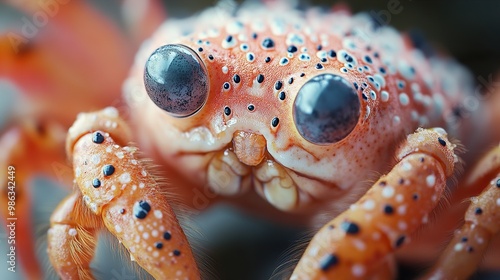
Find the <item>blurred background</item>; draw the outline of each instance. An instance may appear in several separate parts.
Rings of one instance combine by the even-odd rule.
[[[353,13],[368,12],[381,17],[384,21],[402,31],[411,32],[422,39],[423,44],[441,52],[447,52],[471,70],[476,82],[480,84],[488,80],[488,86],[493,87],[498,79],[494,76],[500,69],[500,1],[459,1],[374,0],[370,1],[354,0],[342,2],[352,8]],[[205,260],[211,271],[210,279],[269,279],[275,269],[286,260],[286,256],[297,242],[302,242],[309,234],[307,230],[278,224],[243,212],[228,205],[219,205],[193,217],[196,228],[202,234],[197,234],[196,242],[202,249]],[[37,256],[46,269],[46,279],[56,279],[55,275],[49,271],[46,255],[46,232],[50,215],[52,211],[68,192],[51,179],[40,177],[31,184],[30,191],[34,197],[32,212],[35,232],[37,236]],[[124,54],[130,63],[134,51],[142,37],[129,30],[130,23],[123,19],[119,1],[86,1],[110,22],[116,25],[132,43],[125,46],[119,38],[93,42],[85,47],[97,52],[106,44],[115,47],[129,48]],[[11,56],[6,49],[0,49],[0,112],[0,131],[8,127],[17,107],[14,104],[22,104],[21,96],[29,87],[16,83],[37,83],[24,77],[13,82],[5,73],[8,73],[4,61],[9,61],[6,57]],[[139,279],[134,268],[127,265],[127,256],[116,252],[118,245],[105,236],[100,243],[98,256],[94,263],[99,279]],[[217,3],[213,0],[191,1],[167,1],[162,2],[169,17],[183,17],[190,16],[205,8]],[[23,23],[22,17],[30,13],[2,2],[0,6],[0,34],[12,30],[19,30]],[[5,228],[0,226],[0,279],[25,279],[21,272],[23,267],[18,267],[18,272],[14,274],[7,271],[6,256]],[[328,9],[339,1],[297,1],[300,7],[318,5]],[[70,99],[55,94],[44,98],[63,106],[70,105]],[[499,279],[500,275],[490,272],[476,274],[473,279]],[[389,6],[397,2],[401,10],[398,14],[387,13]],[[133,13],[139,1],[124,1],[129,8],[127,13]],[[410,275],[420,268],[402,267],[404,275]],[[99,108],[108,105],[106,100],[96,100],[95,107]],[[110,78],[118,80],[126,74],[126,69],[122,69],[122,74]],[[65,126],[70,124],[74,118],[65,117]],[[99,66],[111,72],[114,67]],[[102,58],[95,57],[96,63],[102,63]],[[151,27],[145,26],[143,30],[150,31]],[[73,59],[74,54],[69,53],[69,59]],[[47,28],[54,23],[48,21]],[[161,18],[161,12],[154,15]],[[142,274],[142,279],[148,278]]]

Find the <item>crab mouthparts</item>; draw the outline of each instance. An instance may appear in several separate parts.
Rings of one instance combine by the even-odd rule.
[[[241,162],[249,166],[255,166],[259,164],[264,158],[265,153],[266,149],[266,140],[263,135],[252,132],[242,131],[236,131],[233,136],[233,146],[234,152],[239,160]]]

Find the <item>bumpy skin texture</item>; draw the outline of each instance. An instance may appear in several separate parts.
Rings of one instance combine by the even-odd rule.
[[[345,13],[321,13],[313,9],[304,14],[294,10],[284,10],[283,15],[270,14],[261,6],[239,10],[236,19],[221,11],[210,10],[193,19],[166,22],[138,53],[132,74],[125,84],[125,94],[131,108],[131,116],[138,130],[138,135],[142,148],[156,151],[175,171],[187,177],[197,186],[208,184],[219,193],[233,185],[220,186],[215,183],[216,177],[207,172],[213,156],[231,147],[232,136],[239,131],[248,131],[263,135],[267,143],[266,157],[262,164],[254,167],[252,173],[270,173],[263,168],[272,164],[274,170],[281,170],[294,182],[287,192],[269,183],[275,176],[255,180],[255,190],[280,209],[290,211],[308,211],[313,200],[315,206],[335,200],[340,209],[351,203],[369,186],[358,178],[371,179],[374,173],[384,171],[393,156],[395,145],[419,126],[444,126],[443,116],[461,99],[461,93],[471,88],[460,84],[467,79],[454,79],[441,71],[449,62],[438,60],[429,61],[394,29],[382,28],[372,32],[371,21],[365,16],[351,16]],[[210,89],[207,102],[197,113],[187,118],[176,119],[160,109],[147,97],[142,77],[146,60],[155,49],[166,44],[182,44],[197,52],[207,69]],[[338,75],[353,84],[361,102],[360,117],[356,126],[349,135],[337,143],[319,145],[309,142],[301,136],[294,123],[294,102],[301,87],[313,77],[328,73]],[[291,202],[285,203],[273,196],[284,191]],[[230,178],[240,177],[235,170],[223,173]],[[265,47],[267,38],[273,41],[272,47]],[[275,128],[272,123],[274,118],[279,118],[279,123]],[[225,115],[225,106],[230,108],[230,115]],[[240,82],[234,82],[234,75],[239,75]],[[239,193],[250,188],[242,185]],[[290,53],[290,46],[294,46],[297,50]],[[265,78],[259,84],[259,75]],[[228,149],[228,158],[234,152]],[[218,17],[210,16],[217,11]],[[286,98],[280,98],[282,91]]]
[[[332,220],[321,229],[310,244],[292,277],[302,279],[366,277],[372,273],[382,279],[392,275],[391,260],[393,251],[408,242],[410,236],[438,203],[456,161],[451,144],[442,130],[419,131],[401,146],[397,164],[391,161],[399,143],[419,126],[443,126],[456,133],[445,118],[471,89],[467,74],[458,66],[443,59],[425,57],[408,39],[388,27],[374,29],[368,17],[350,15],[343,12],[324,14],[312,9],[304,13],[280,5],[273,7],[249,7],[241,9],[235,17],[222,10],[209,10],[194,19],[166,22],[138,53],[135,65],[124,87],[134,131],[130,137],[121,119],[91,118],[79,132],[69,130],[68,153],[77,155],[73,163],[79,189],[63,203],[53,217],[50,236],[51,258],[62,278],[86,277],[96,230],[106,227],[124,244],[137,262],[158,278],[168,278],[180,271],[198,279],[198,272],[185,237],[166,201],[152,180],[153,191],[132,193],[140,187],[140,179],[149,180],[148,173],[135,167],[131,159],[122,154],[107,159],[118,166],[120,186],[112,183],[96,187],[93,183],[99,172],[112,173],[93,156],[130,151],[121,150],[127,143],[119,138],[136,140],[143,151],[165,165],[167,176],[183,201],[194,203],[192,193],[207,186],[222,198],[256,191],[263,199],[242,202],[256,211],[267,211],[264,199],[285,216],[294,218],[299,216],[308,223],[319,213],[327,213]],[[208,74],[208,97],[201,109],[191,116],[176,118],[157,107],[145,90],[144,66],[153,50],[167,44],[181,44],[196,53]],[[361,105],[356,125],[350,133],[332,143],[313,143],[304,138],[294,122],[295,102],[304,85],[321,74],[333,75],[351,84]],[[162,209],[163,226],[173,226],[179,239],[169,247],[155,248],[178,256],[187,257],[181,266],[165,267],[154,258],[166,256],[156,252],[148,238],[161,229],[150,220],[136,221],[145,217],[149,219],[155,208]],[[498,228],[484,230],[486,220],[473,220],[468,213],[468,221],[480,229],[472,233],[488,239],[494,236]],[[79,242],[90,245],[66,267],[63,260]],[[105,144],[95,151],[87,133],[98,130],[105,135]],[[489,194],[480,202],[489,209],[496,207],[498,193]],[[83,272],[77,276],[64,274],[75,265]],[[128,208],[135,216],[127,223],[120,215],[129,215]],[[139,233],[141,225],[151,231],[145,237]],[[447,273],[454,273],[453,264],[444,264]],[[386,172],[371,188],[369,181]],[[92,120],[103,121],[99,127],[92,126]],[[111,139],[117,139],[120,146],[115,147]],[[277,8],[282,14],[268,13]],[[113,136],[115,127],[121,132]],[[473,227],[466,224],[464,232]],[[495,219],[491,214],[482,217]],[[134,243],[140,244],[137,252]]]
[[[222,196],[240,195],[252,189],[279,210],[300,214],[302,219],[310,220],[315,214],[327,211],[329,216],[334,217],[359,199],[369,187],[368,181],[375,179],[374,174],[387,172],[397,145],[404,137],[420,126],[428,127],[441,126],[466,144],[473,143],[463,129],[471,126],[467,121],[449,117],[465,96],[473,91],[469,72],[447,58],[427,57],[413,45],[409,38],[388,27],[376,28],[366,15],[352,16],[346,12],[323,13],[313,9],[303,12],[291,10],[284,5],[276,4],[272,7],[248,7],[238,10],[235,16],[221,10],[208,10],[193,18],[166,22],[138,53],[130,78],[125,82],[125,96],[131,108],[131,118],[137,129],[137,136],[142,148],[169,167],[169,175],[183,186],[181,193],[192,195],[197,188],[208,186]],[[187,118],[178,119],[156,107],[147,96],[142,75],[143,68],[150,54],[157,48],[167,44],[182,44],[197,53],[207,69],[209,76],[209,90],[207,102],[197,113]],[[294,122],[294,103],[301,88],[317,75],[330,73],[351,82],[361,103],[359,120],[350,134],[336,143],[317,145],[302,137]],[[236,137],[243,131],[251,135],[261,135],[266,144],[265,156],[260,163],[242,164],[240,147],[234,145]],[[407,251],[407,258],[431,260],[437,251],[425,249],[417,254]],[[257,212],[262,208],[262,202],[235,198],[237,202]],[[437,226],[445,233],[453,229],[449,222]],[[435,248],[447,238],[443,234],[429,248]],[[495,257],[489,256],[485,263],[490,267],[495,266]],[[478,186],[468,195],[476,195],[483,186]],[[456,201],[468,198],[462,194],[453,197]],[[452,216],[458,220],[463,213],[459,211]],[[481,131],[483,124],[476,124],[476,131]],[[418,247],[419,242],[413,242],[413,249]],[[438,191],[432,199],[439,200]]]

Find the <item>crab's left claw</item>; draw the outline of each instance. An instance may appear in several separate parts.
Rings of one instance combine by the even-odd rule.
[[[98,230],[107,228],[127,249],[131,257],[156,279],[201,279],[188,241],[162,189],[149,172],[143,161],[136,157],[136,148],[127,146],[129,132],[128,127],[113,107],[99,112],[81,115],[69,131],[66,148],[69,156],[72,160],[75,174],[75,181],[79,189],[62,203],[54,213],[51,219],[51,228],[49,232],[49,257],[59,276],[65,279],[81,278],[85,279],[93,277],[88,267],[94,253]],[[83,247],[82,251],[74,249]]]

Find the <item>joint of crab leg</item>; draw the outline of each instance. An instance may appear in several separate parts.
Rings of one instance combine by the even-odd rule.
[[[87,113],[80,113],[73,125],[69,128],[66,140],[66,153],[69,159],[71,160],[73,153],[73,148],[78,139],[84,135],[99,130],[104,131],[110,135],[121,145],[125,145],[129,143],[131,139],[131,132],[129,127],[124,120],[120,118],[118,110],[113,107],[108,107],[99,111]]]
[[[298,279],[348,279],[356,277],[366,277],[378,271],[381,265],[384,265],[384,259],[407,242],[411,234],[427,221],[427,217],[437,204],[445,188],[447,175],[453,171],[444,171],[448,168],[453,169],[454,157],[447,154],[453,152],[452,147],[443,134],[430,130],[419,130],[407,140],[401,148],[399,161],[388,174],[383,176],[369,189],[365,195],[349,208],[324,226],[314,237],[302,257],[293,274]],[[450,147],[446,150],[442,150],[443,142]],[[449,160],[443,163],[442,158]]]
[[[440,161],[443,167],[446,172],[446,176],[450,176],[453,172],[455,163],[458,162],[458,158],[455,154],[454,149],[457,145],[452,143],[447,139],[447,134],[444,129],[440,128],[426,129],[419,128],[415,133],[408,135],[407,139],[403,145],[401,146],[397,155],[397,159],[399,160],[412,153],[424,153],[432,156]]]
[[[81,192],[85,205],[95,214],[102,219],[104,225],[128,250],[132,260],[136,262],[157,279],[200,279],[199,273],[188,241],[173,211],[159,185],[153,178],[142,161],[135,157],[136,149],[127,146],[123,147],[115,143],[113,139],[106,133],[97,131],[81,136],[76,142],[73,149],[73,164],[75,171],[75,180]]]

